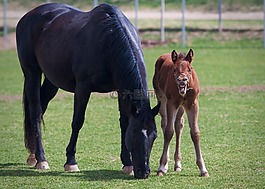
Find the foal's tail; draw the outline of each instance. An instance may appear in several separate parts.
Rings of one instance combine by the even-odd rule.
[[[23,100],[24,118],[24,138],[25,146],[28,150],[31,153],[35,153],[36,139],[34,129],[31,124],[30,117],[29,106],[28,99],[25,93],[25,89],[24,88],[23,95]]]

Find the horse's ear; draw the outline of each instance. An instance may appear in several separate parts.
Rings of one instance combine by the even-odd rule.
[[[176,51],[174,49],[171,53],[171,57],[174,64],[177,60],[178,58],[178,55]]]
[[[185,59],[189,62],[192,63],[193,59],[194,53],[192,49],[190,49],[188,53],[189,54],[187,54]]]
[[[161,102],[159,101],[157,105],[152,109],[152,113],[154,117],[158,114],[160,108]]]

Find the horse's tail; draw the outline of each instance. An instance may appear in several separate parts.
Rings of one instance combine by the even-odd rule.
[[[36,139],[34,129],[32,125],[31,124],[29,108],[29,105],[27,95],[25,94],[25,90],[24,88],[23,95],[23,100],[24,118],[24,138],[25,146],[29,151],[31,153],[35,153]]]

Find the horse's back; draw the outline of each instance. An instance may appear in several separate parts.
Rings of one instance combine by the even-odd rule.
[[[62,38],[63,33],[60,35],[58,35],[58,29],[69,26],[69,22],[71,22],[71,18],[73,14],[77,15],[83,13],[78,10],[64,4],[54,3],[50,4],[45,4],[38,7],[30,11],[21,18],[17,25],[16,32],[17,48],[19,56],[22,60],[32,57],[36,57],[38,52],[40,48],[46,48],[51,51],[51,50],[56,48],[56,46],[44,47],[40,45],[49,41],[53,41],[50,38],[58,38],[58,39]],[[34,62],[32,61],[28,61],[26,60],[22,62]],[[45,38],[48,34],[49,38]],[[56,39],[54,43],[55,45]]]
[[[79,10],[63,4],[52,3],[40,6],[27,13],[19,22],[17,26],[17,46],[18,54],[22,68],[30,68],[34,67],[44,73],[47,78],[56,86],[65,90],[73,92],[76,84],[80,80],[87,79],[95,92],[114,90],[113,74],[117,69],[117,65],[113,65],[125,58],[127,62],[137,62],[130,60],[139,59],[143,62],[143,56],[141,50],[139,38],[135,29],[128,19],[116,7],[106,4],[102,4],[88,12],[83,12]],[[131,52],[125,56],[129,48]],[[139,66],[144,68],[144,64]],[[136,51],[139,54],[135,55]],[[115,80],[120,82],[120,79]]]
[[[22,17],[17,26],[16,34],[17,42],[17,49],[19,58],[23,71],[27,70],[43,72],[50,81],[58,87],[62,88],[69,91],[73,91],[74,89],[75,83],[73,74],[71,70],[71,65],[69,61],[73,52],[69,46],[75,41],[70,37],[76,34],[80,25],[80,19],[85,14],[81,11],[67,5],[56,3],[42,5],[30,11]],[[79,22],[75,22],[75,20],[79,20]]]
[[[168,82],[171,79],[169,78],[172,74],[173,76],[173,69],[174,69],[172,60],[171,59],[171,55],[169,54],[162,54],[157,60],[155,64],[155,73],[153,79],[153,84],[156,91],[159,91],[165,93],[164,89],[165,90],[167,88]]]

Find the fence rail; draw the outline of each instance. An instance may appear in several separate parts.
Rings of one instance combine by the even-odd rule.
[[[141,4],[139,0],[135,0],[135,5],[130,9],[122,10],[126,15],[135,25],[139,30],[143,40],[156,41],[162,43],[170,41],[176,41],[182,44],[183,49],[186,45],[188,36],[190,31],[201,31],[205,26],[203,25],[199,26],[193,21],[205,21],[212,24],[206,26],[206,30],[215,31],[217,27],[220,33],[228,30],[238,32],[242,29],[242,26],[251,31],[255,30],[257,34],[253,37],[263,40],[263,46],[265,49],[265,30],[264,32],[265,24],[265,15],[262,11],[256,12],[241,13],[239,12],[222,12],[222,0],[218,0],[219,3],[216,12],[203,12],[198,10],[194,11],[186,11],[185,4],[185,0],[182,0],[182,10],[175,11],[171,9],[170,11],[165,11],[165,0],[161,0],[161,7],[160,11],[156,9],[154,10],[150,9],[144,10],[140,10]],[[1,32],[4,37],[4,43],[8,43],[7,37],[9,28],[10,33],[13,32],[18,21],[28,10],[17,11],[7,6],[7,0],[3,0],[3,14],[0,14],[0,26]],[[241,27],[236,23],[234,28],[228,23],[232,21],[241,22]],[[99,1],[95,0],[93,2],[93,6],[97,5]],[[194,29],[187,31],[187,28],[191,29],[194,22],[195,24]],[[145,33],[148,32],[155,31],[149,36]],[[43,0],[43,3],[50,1],[48,0]],[[159,29],[159,36],[157,33],[156,29]],[[153,23],[152,27],[147,23]],[[264,13],[265,11],[265,0],[264,1]],[[216,24],[212,22],[216,20]],[[181,27],[181,31],[177,30]],[[175,30],[175,33],[171,32]]]

